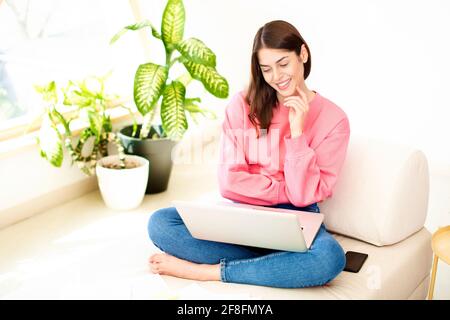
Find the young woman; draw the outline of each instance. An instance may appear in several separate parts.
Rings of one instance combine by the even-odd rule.
[[[237,202],[314,212],[319,212],[318,203],[331,196],[346,154],[350,131],[348,119],[344,111],[316,91],[311,91],[304,83],[311,71],[311,56],[308,46],[295,27],[285,21],[272,21],[260,28],[254,39],[251,66],[250,84],[246,90],[235,95],[227,107],[222,129],[221,150],[221,159],[218,172],[219,185],[222,196]],[[155,273],[197,280],[213,280],[285,288],[296,288],[323,285],[335,278],[343,270],[346,261],[343,249],[322,225],[310,249],[301,253],[266,249],[194,239],[173,206],[153,212],[149,221],[148,230],[151,241],[165,253],[152,255],[149,259],[150,269]]]

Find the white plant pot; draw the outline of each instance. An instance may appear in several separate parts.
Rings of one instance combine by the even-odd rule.
[[[103,199],[107,207],[116,210],[128,210],[136,208],[142,203],[147,185],[149,166],[149,161],[143,157],[130,155],[126,155],[126,158],[139,163],[138,167],[127,169],[114,169],[103,167],[106,165],[119,162],[119,158],[118,155],[112,155],[103,158],[98,161],[96,167],[96,172],[100,191]]]

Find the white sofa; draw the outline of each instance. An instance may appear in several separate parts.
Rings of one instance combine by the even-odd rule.
[[[429,180],[428,166],[425,155],[420,151],[406,145],[398,145],[352,135],[346,159],[332,197],[318,204],[325,217],[325,225],[346,251],[366,252],[369,256],[359,273],[343,272],[326,286],[300,289],[283,289],[216,282],[197,282],[203,289],[216,294],[241,294],[258,299],[424,299],[427,293],[432,259],[431,234],[424,226],[428,206]],[[220,122],[211,123],[202,130],[186,136],[174,152],[175,163],[195,164],[201,174],[197,177],[204,183],[196,183],[197,188],[195,194],[198,199],[207,199],[220,196],[215,182],[218,151],[218,143],[220,136]],[[164,279],[174,287],[182,287],[193,281],[168,277]],[[178,176],[173,175],[169,186],[172,194],[176,194]],[[185,173],[194,177],[194,171]],[[211,186],[216,186],[214,191]]]

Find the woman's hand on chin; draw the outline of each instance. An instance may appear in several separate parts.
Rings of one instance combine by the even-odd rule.
[[[305,118],[309,110],[309,106],[307,97],[305,93],[301,90],[299,86],[295,87],[299,95],[287,97],[284,100],[284,105],[290,108],[289,113],[289,118],[291,133],[291,138],[297,137],[301,135],[303,131]]]

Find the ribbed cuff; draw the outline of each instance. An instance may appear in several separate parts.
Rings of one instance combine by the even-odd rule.
[[[221,279],[222,282],[227,282],[225,268],[226,270],[226,259],[224,258],[220,260]]]

